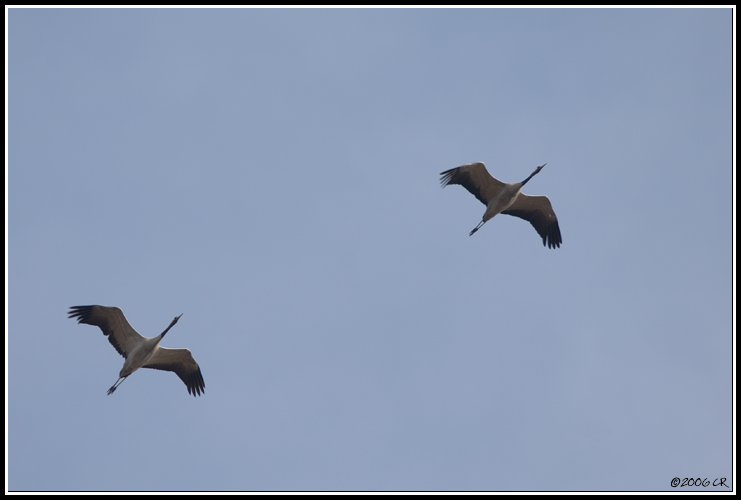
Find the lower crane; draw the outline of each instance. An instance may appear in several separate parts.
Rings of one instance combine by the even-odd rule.
[[[72,306],[68,314],[68,318],[76,318],[78,322],[99,327],[119,354],[126,359],[115,384],[106,393],[111,395],[126,378],[141,367],[175,372],[185,384],[189,394],[195,396],[205,392],[205,385],[200,368],[190,351],[184,348],[172,349],[159,346],[160,342],[165,335],[177,322],[182,315],[175,317],[167,328],[158,336],[151,338],[140,335],[129,323],[120,308],[97,305]]]

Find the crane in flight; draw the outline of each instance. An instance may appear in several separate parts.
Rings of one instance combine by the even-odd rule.
[[[184,348],[172,349],[159,346],[159,343],[165,335],[177,322],[182,315],[175,317],[167,328],[158,336],[151,338],[140,335],[129,323],[120,308],[97,305],[73,306],[68,313],[68,318],[76,318],[78,322],[99,327],[119,354],[126,359],[115,384],[106,393],[111,395],[126,378],[141,367],[172,371],[185,383],[189,394],[195,396],[205,392],[205,385],[200,368],[190,351]]]
[[[531,196],[521,193],[521,188],[534,176],[541,171],[546,164],[539,166],[522,182],[504,183],[491,176],[482,162],[476,162],[445,171],[440,174],[442,187],[452,184],[459,184],[465,188],[487,207],[481,221],[468,235],[473,234],[487,221],[500,213],[515,216],[530,222],[541,237],[544,245],[550,248],[556,248],[560,246],[562,240],[557,218],[549,200],[546,196]]]

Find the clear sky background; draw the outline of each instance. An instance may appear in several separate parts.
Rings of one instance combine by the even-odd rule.
[[[733,278],[732,17],[731,9],[597,9],[115,10],[12,9],[8,15],[8,103],[7,486],[12,490],[670,490],[673,477],[725,478],[732,487]],[[141,335],[156,336],[180,313],[184,314],[162,345],[189,348],[202,368],[207,392],[194,399],[174,373],[140,369],[107,397],[124,361],[97,328],[66,318],[70,305],[118,305]],[[469,237],[486,208],[460,186],[440,187],[439,172],[477,160],[502,182],[522,181],[537,165],[548,163],[523,191],[549,197],[559,218],[564,245],[548,250],[528,222],[498,215]]]

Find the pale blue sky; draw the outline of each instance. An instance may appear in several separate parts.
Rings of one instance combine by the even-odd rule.
[[[725,478],[732,487],[732,188],[732,11],[728,9],[497,9],[215,10],[123,9],[11,9],[8,14],[8,489],[22,490],[670,490],[673,477]],[[97,329],[66,318],[70,305],[120,306],[139,333],[153,337],[183,312],[162,345],[189,348],[202,367],[206,394],[194,399],[174,374],[140,369],[107,397],[123,361]],[[522,181],[538,164],[549,163],[523,190],[549,196],[560,222],[563,246],[548,250],[530,225],[514,217],[496,216],[469,238],[485,207],[459,185],[440,189],[439,172],[479,160],[501,181]]]

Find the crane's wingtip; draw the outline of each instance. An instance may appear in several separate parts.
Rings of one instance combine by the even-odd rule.
[[[440,173],[441,176],[440,181],[441,187],[443,188],[450,184],[453,177],[457,168],[455,168]]]
[[[86,318],[90,316],[93,306],[89,305],[87,306],[71,306],[68,312],[68,318],[73,319],[77,319],[78,323],[82,323]]]
[[[551,249],[555,249],[560,248],[560,246],[562,242],[560,239],[557,240],[545,237],[543,237],[543,243],[544,247],[546,246]]]

